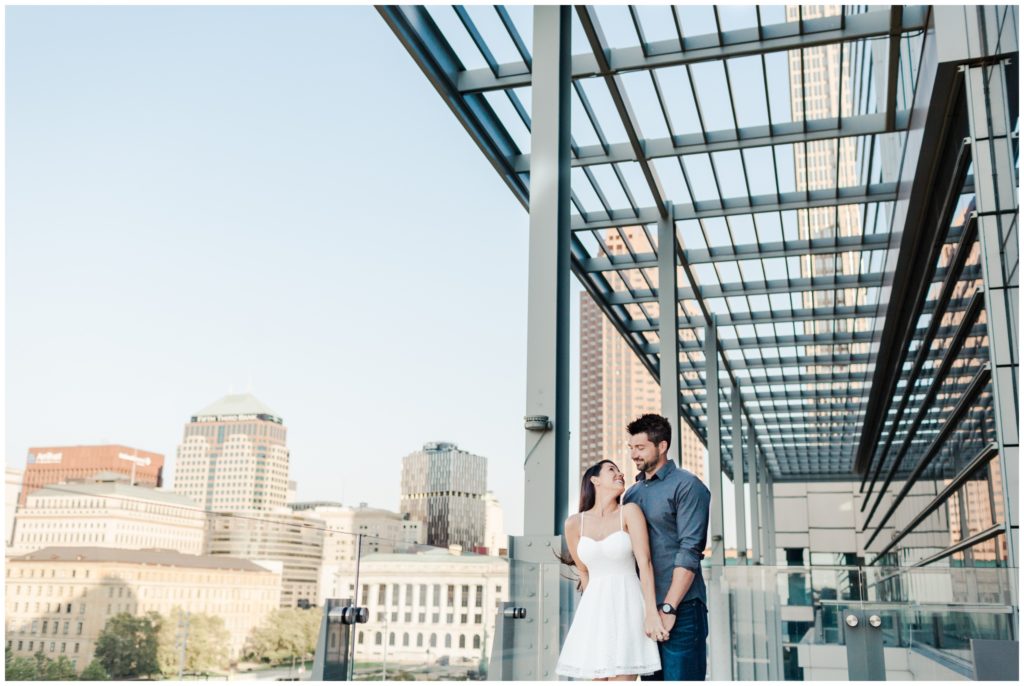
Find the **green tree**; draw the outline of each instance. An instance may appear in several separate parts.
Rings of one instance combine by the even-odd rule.
[[[187,638],[184,670],[191,672],[215,670],[227,668],[230,662],[229,650],[230,634],[220,616],[192,613],[187,618]],[[161,671],[167,675],[177,675],[180,667],[181,653],[181,638],[185,633],[183,625],[184,613],[180,607],[174,606],[170,615],[162,624],[159,635],[158,661]]]
[[[118,614],[108,620],[96,643],[95,656],[111,678],[116,679],[151,675],[160,672],[157,656],[158,652],[158,635],[162,622],[161,616],[155,612],[151,612],[144,616],[137,617],[127,613]]]
[[[80,680],[88,680],[92,681],[107,680],[110,678],[107,672],[99,661],[95,659],[83,670],[80,676]]]
[[[272,611],[261,625],[252,630],[246,644],[246,656],[275,664],[294,658],[301,659],[306,655],[314,653],[323,611],[315,608],[307,609],[287,608]]]
[[[9,651],[5,653],[5,679],[13,681],[40,680],[50,681],[77,680],[75,668],[66,657],[62,656],[55,660],[49,658],[41,651],[37,651],[32,658],[22,657],[14,657]]]
[[[67,657],[61,655],[55,660],[47,659],[43,670],[40,677],[41,680],[52,681],[77,680],[77,676],[75,668]]]
[[[19,656],[15,657],[8,649],[5,654],[5,679],[11,681],[17,681],[32,680],[36,679],[36,661],[30,658]]]

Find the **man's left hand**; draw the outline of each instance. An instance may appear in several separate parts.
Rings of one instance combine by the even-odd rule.
[[[659,611],[660,616],[661,618],[662,624],[666,631],[671,632],[676,620],[676,614],[666,614]]]

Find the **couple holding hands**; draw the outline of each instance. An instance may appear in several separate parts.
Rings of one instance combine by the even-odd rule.
[[[636,483],[626,490],[623,472],[608,459],[591,466],[582,477],[579,511],[566,521],[565,534],[571,558],[564,561],[578,568],[582,595],[555,669],[558,674],[579,679],[624,680],[704,680],[706,671],[707,599],[700,563],[706,543],[711,493],[696,475],[676,466],[667,456],[672,437],[670,423],[659,415],[645,414],[627,426],[631,456],[639,471]]]

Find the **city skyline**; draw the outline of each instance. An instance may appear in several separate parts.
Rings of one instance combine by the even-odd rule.
[[[400,458],[426,441],[447,439],[492,459],[492,488],[505,506],[509,532],[519,531],[522,517],[522,419],[525,403],[525,291],[501,285],[526,274],[527,215],[487,173],[488,168],[371,7],[259,8],[35,8],[8,12],[7,354],[8,358],[6,464],[21,469],[29,446],[116,443],[135,445],[167,455],[166,483],[171,484],[182,422],[210,399],[249,388],[286,419],[299,500],[365,501],[389,509],[398,508]],[[372,337],[357,330],[345,312],[354,295],[372,293],[375,307],[402,315],[375,318]],[[485,213],[490,227],[519,247],[497,268],[480,260],[492,241],[478,226]],[[400,215],[380,211],[392,201],[397,187],[405,204],[435,208],[413,227]],[[363,132],[392,129],[394,147],[417,151],[402,164]],[[403,247],[390,262],[350,259],[380,250],[382,234],[396,237]],[[387,79],[348,67],[373,45]],[[450,336],[413,336],[415,331],[461,332],[456,346]],[[436,135],[424,140],[413,126],[411,113]],[[360,93],[364,107],[350,107],[350,93]],[[472,330],[462,320],[474,311]]]

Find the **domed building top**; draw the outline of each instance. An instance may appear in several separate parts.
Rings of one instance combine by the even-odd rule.
[[[267,405],[250,393],[226,395],[193,415],[191,421],[197,421],[200,417],[208,419],[214,417],[225,419],[237,419],[253,417],[273,421],[280,424],[284,422],[279,415]]]

